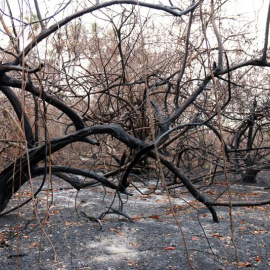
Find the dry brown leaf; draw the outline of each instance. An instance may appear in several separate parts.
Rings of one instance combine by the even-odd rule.
[[[160,216],[158,215],[152,215],[148,217],[154,219],[155,219],[159,220],[160,218]]]
[[[259,210],[264,211],[266,211],[265,207],[259,206],[255,207]]]
[[[212,233],[212,237],[217,237],[219,239],[224,237],[218,233],[214,233],[213,235]]]
[[[262,234],[264,231],[264,229],[258,229],[260,230],[256,230],[251,233],[257,235],[258,234]]]
[[[165,247],[165,250],[174,250],[175,248],[176,247],[168,246],[170,247]]]
[[[110,228],[110,231],[116,232],[118,234],[122,236],[126,235],[125,234],[120,232],[120,231],[117,230],[113,228]]]
[[[261,262],[261,258],[258,256],[256,256],[255,261],[260,262]]]
[[[247,262],[239,262],[238,265],[240,267],[250,267],[253,265],[251,263]]]
[[[126,265],[130,266],[137,266],[137,265],[136,261],[132,261]]]

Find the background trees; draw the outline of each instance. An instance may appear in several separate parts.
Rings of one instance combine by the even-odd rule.
[[[121,193],[129,194],[129,187],[133,180],[154,177],[161,180],[161,186],[165,189],[174,189],[183,184],[193,196],[209,208],[214,220],[219,221],[212,205],[220,205],[216,198],[207,197],[198,189],[198,185],[214,184],[222,175],[227,179],[228,189],[232,179],[247,182],[255,182],[259,172],[269,169],[269,47],[268,43],[269,21],[268,6],[258,3],[263,7],[255,20],[246,18],[237,19],[228,15],[231,3],[226,1],[170,1],[164,3],[129,1],[85,2],[43,6],[21,7],[22,14],[19,18],[10,7],[9,0],[2,5],[1,30],[5,46],[1,47],[0,85],[1,93],[1,140],[0,211],[4,210],[12,196],[26,182],[43,174],[39,189],[33,193],[32,198],[36,196],[47,178],[53,174],[62,178],[78,189],[99,183]],[[87,177],[86,182],[74,177],[76,175]],[[232,202],[222,202],[223,205],[232,205]],[[263,27],[262,20],[258,16],[264,16]],[[39,10],[46,10],[42,15]]]

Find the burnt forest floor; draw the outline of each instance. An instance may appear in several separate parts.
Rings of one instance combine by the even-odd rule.
[[[119,210],[119,199],[112,190],[106,190],[100,186],[82,190],[78,192],[67,184],[58,179],[53,179],[52,185],[46,185],[38,196],[36,208],[31,202],[19,209],[0,218],[0,269],[8,270],[21,269],[90,269],[94,270],[139,269],[152,270],[165,269],[191,269],[187,257],[195,269],[217,270],[222,269],[237,269],[237,255],[239,268],[256,269],[270,269],[270,206],[244,207],[233,208],[232,212],[233,238],[228,207],[215,207],[220,223],[214,223],[209,212],[202,204],[198,202],[182,188],[172,193],[171,203],[179,224],[175,220],[170,209],[170,204],[165,193],[158,191],[153,192],[156,183],[150,181],[146,187],[139,183],[141,191],[148,195],[142,195],[133,186],[128,190],[134,194],[128,198],[122,195],[123,211],[124,216],[117,213],[106,215],[100,224],[89,220],[86,216],[98,217],[102,212],[106,212],[111,205],[113,209]],[[232,195],[235,200],[257,201],[269,199],[270,189],[270,181],[266,172],[254,185],[245,185],[238,183],[232,186]],[[212,198],[217,198],[227,188],[223,180],[201,191]],[[14,196],[11,206],[23,202],[30,192],[30,186],[26,184],[19,195]],[[33,186],[38,184],[36,179]],[[225,195],[220,199],[226,199]]]

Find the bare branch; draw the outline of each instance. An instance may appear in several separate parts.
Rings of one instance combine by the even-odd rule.
[[[269,3],[267,17],[266,24],[265,35],[264,46],[263,50],[262,61],[266,62],[267,56],[268,45],[269,33],[270,17],[270,1]]]
[[[133,0],[125,0],[121,1],[117,0],[119,1],[111,1],[96,5],[73,14],[58,22],[53,25],[47,29],[45,29],[28,45],[13,63],[15,65],[19,63],[18,59],[20,59],[21,60],[23,56],[25,56],[40,42],[69,22],[88,13],[90,13],[100,9],[114,5],[120,4],[124,4],[137,5],[150,8],[164,11],[175,16],[183,16],[196,9],[196,8],[199,4],[199,2],[193,4],[183,11],[180,12],[176,10],[170,6],[165,6],[161,4],[152,4],[144,2]]]
[[[222,40],[217,27],[216,25],[215,18],[216,20],[215,13],[214,4],[214,0],[211,0],[211,21],[218,44],[218,61],[217,70],[222,70],[223,66],[223,58],[222,60],[223,54],[223,47]]]
[[[38,18],[40,22],[41,28],[44,29],[45,27],[42,19],[42,15],[41,15],[39,7],[38,0],[34,0],[36,10]]]

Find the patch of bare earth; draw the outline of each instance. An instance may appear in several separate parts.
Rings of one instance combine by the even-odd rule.
[[[39,194],[36,209],[31,202],[19,210],[6,215],[0,218],[0,269],[91,269],[95,270],[132,269],[190,269],[188,261],[183,238],[170,210],[170,206],[166,195],[153,193],[148,195],[143,195],[134,189],[129,190],[135,195],[128,198],[122,197],[123,208],[121,216],[114,212],[105,216],[101,223],[90,221],[86,216],[98,218],[102,212],[106,212],[113,202],[112,209],[119,210],[119,199],[114,192],[98,187],[82,190],[79,193],[73,189],[66,189],[67,185],[57,180],[53,187],[53,193],[48,189]],[[270,269],[270,263],[270,206],[233,208],[233,216],[234,241],[237,248],[237,253],[231,239],[232,235],[229,219],[229,210],[225,207],[216,207],[220,222],[213,223],[211,216],[205,208],[186,193],[177,192],[172,200],[172,205],[183,230],[189,257],[194,269],[236,269],[236,253],[239,267],[251,269]],[[234,197],[244,199],[248,197],[252,200],[269,198],[269,191],[260,185],[249,186],[235,185],[232,190]],[[205,191],[212,196],[219,195],[225,185],[220,185]],[[27,187],[25,187],[25,193],[13,200],[14,204],[22,202],[27,194]],[[151,184],[149,188],[143,188],[144,193],[149,193],[151,189]]]

